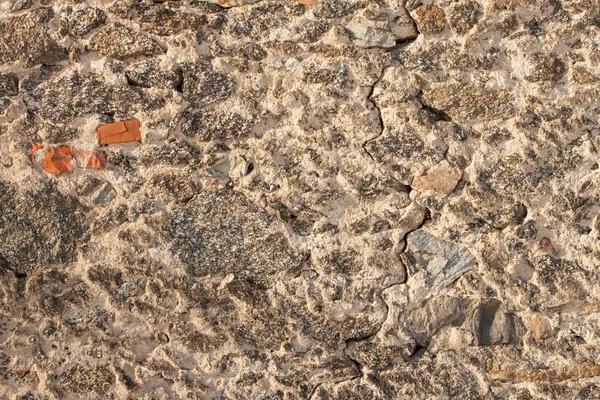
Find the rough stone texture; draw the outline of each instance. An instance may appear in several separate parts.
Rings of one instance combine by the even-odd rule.
[[[102,28],[95,33],[90,37],[88,46],[90,50],[96,51],[105,56],[117,58],[125,58],[139,56],[148,56],[162,53],[163,49],[157,42],[150,37],[142,33],[118,23],[113,23]]]
[[[600,261],[599,117],[600,79],[600,4],[591,0],[211,0],[171,1],[149,0],[0,0],[0,399],[314,399],[595,399],[599,391]],[[50,176],[41,167],[50,147],[70,146],[75,154],[105,153],[106,169],[86,169],[75,156],[72,173]],[[115,121],[140,120],[141,141],[99,145],[95,129]]]
[[[29,66],[40,64],[53,64],[67,58],[67,52],[56,40],[56,30],[52,28],[52,20],[56,17],[53,8],[41,7],[17,16],[5,16],[0,23],[0,65],[16,61],[20,61]]]

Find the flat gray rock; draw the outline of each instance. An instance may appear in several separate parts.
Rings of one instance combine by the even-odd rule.
[[[418,230],[408,235],[407,244],[407,257],[414,261],[413,266],[426,272],[426,278],[427,290],[432,292],[448,286],[465,273],[474,267],[476,260],[467,249],[451,242],[441,240],[435,236],[423,230]]]

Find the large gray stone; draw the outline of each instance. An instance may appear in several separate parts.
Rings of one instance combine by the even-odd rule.
[[[456,244],[447,241],[441,240],[435,236],[423,230],[418,230],[408,235],[407,243],[408,247],[404,258],[416,275],[414,280],[418,280],[422,277],[429,292],[434,292],[437,290],[448,286],[465,273],[474,267],[476,259],[470,254],[468,250]]]

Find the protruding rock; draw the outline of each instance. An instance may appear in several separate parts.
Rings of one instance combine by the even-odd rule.
[[[236,274],[244,271],[252,276],[253,282],[271,282],[275,273],[284,273],[299,266],[297,257],[282,234],[272,232],[272,219],[264,210],[252,204],[242,195],[231,190],[225,190],[218,192],[202,191],[184,206],[175,209],[169,221],[173,249],[192,276],[199,277],[216,274],[223,277],[230,273]]]
[[[45,119],[57,122],[66,122],[76,117],[91,113],[98,113],[113,114],[119,112],[128,112],[142,108],[153,108],[158,106],[160,102],[146,93],[136,88],[126,85],[120,85],[109,83],[102,77],[96,74],[83,75],[78,73],[72,73],[52,78],[35,88],[28,97],[28,108]]]
[[[106,14],[100,9],[94,7],[90,7],[82,10],[75,11],[71,17],[70,22],[70,30],[73,35],[80,37],[84,36],[96,28],[104,24],[106,20]]]
[[[159,59],[151,58],[150,59],[129,65],[125,71],[128,80],[130,84],[146,88],[154,87],[168,89],[176,89],[182,82],[182,78],[181,71],[177,71],[161,68]]]
[[[373,7],[365,12],[362,16],[349,23],[346,28],[353,43],[360,47],[367,48],[378,47],[387,49],[395,47],[398,43],[415,38],[418,34],[413,21],[406,10],[402,8],[399,12],[388,10],[381,10],[376,7]]]
[[[54,64],[67,58],[66,50],[60,46],[52,35],[51,21],[54,17],[54,11],[50,8],[39,8],[20,15],[8,18],[0,23],[0,64],[19,60],[24,62],[27,66],[33,66],[39,64]]]
[[[514,344],[519,342],[523,332],[522,322],[514,313],[506,312],[500,301],[492,299],[482,302],[473,315],[473,326],[472,324],[473,334],[479,346],[502,344]]]
[[[456,32],[460,34],[463,34],[467,32],[476,25],[482,14],[481,6],[477,1],[471,0],[462,0],[450,6],[448,13],[448,21],[451,28]]]
[[[430,294],[451,284],[475,265],[475,259],[468,250],[456,244],[441,240],[425,230],[418,230],[408,235],[407,244],[407,250],[404,255],[405,263],[409,269],[413,269],[413,275],[409,280],[409,284],[418,296]]]
[[[84,209],[75,197],[61,194],[54,185],[49,183],[37,190],[25,190],[20,192],[9,183],[0,182],[0,213],[2,220],[0,227],[0,261],[0,266],[21,273],[46,266],[50,264],[60,264],[72,262],[76,259],[78,246],[89,240],[88,228],[84,218]],[[26,235],[29,239],[23,240]]]
[[[462,172],[456,168],[452,167],[448,162],[445,161],[427,171],[426,175],[415,177],[412,182],[412,188],[424,192],[430,191],[441,194],[446,195],[450,194],[454,189],[462,176]]]
[[[448,296],[433,297],[423,304],[418,304],[416,307],[401,314],[400,319],[402,324],[410,333],[418,345],[425,347],[429,345],[431,339],[442,329],[450,325],[461,325],[469,306],[470,302],[468,299]]]
[[[89,48],[103,55],[121,59],[131,57],[144,55],[149,56],[164,53],[163,49],[155,40],[144,34],[118,23],[113,23],[102,28],[93,34],[89,40]]]
[[[227,8],[245,5],[256,3],[261,0],[202,0],[204,1],[222,6]]]
[[[422,99],[425,105],[429,105],[436,109],[442,110],[452,118],[458,120],[467,120],[476,118],[491,119],[508,118],[512,116],[514,110],[513,97],[508,91],[500,89],[491,89],[470,84],[465,85],[461,84],[450,84],[439,86],[424,93]]]
[[[183,95],[186,100],[195,105],[205,105],[223,101],[230,97],[235,91],[236,86],[234,79],[223,72],[214,70],[209,63],[203,63],[201,64],[188,64],[183,67]]]

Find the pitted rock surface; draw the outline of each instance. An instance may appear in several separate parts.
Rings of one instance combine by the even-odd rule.
[[[600,3],[593,0],[118,0],[0,0],[0,399],[280,399],[594,399],[599,389],[600,259],[600,103]],[[52,147],[72,153],[72,173],[48,175],[41,162]],[[96,131],[139,120],[141,140],[118,137],[100,146]],[[101,152],[105,167],[92,168],[77,157]]]

